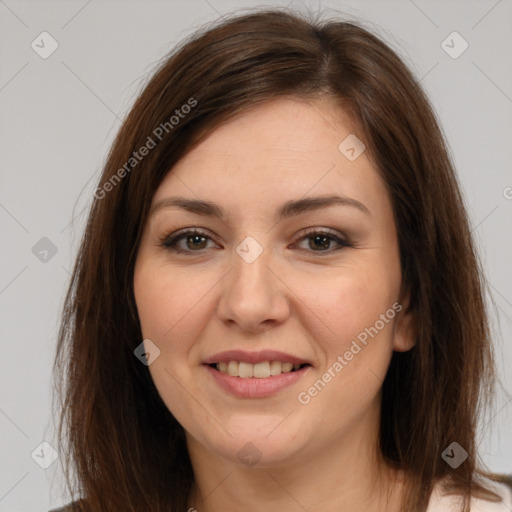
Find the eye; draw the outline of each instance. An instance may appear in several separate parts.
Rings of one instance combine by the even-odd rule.
[[[190,255],[194,252],[199,253],[208,248],[208,241],[213,241],[210,235],[206,232],[196,228],[191,229],[184,229],[163,237],[160,241],[160,245],[170,251],[183,254]],[[351,247],[351,243],[329,230],[314,228],[310,228],[306,232],[299,240],[299,242],[309,241],[308,245],[308,249],[303,249],[310,252],[321,253],[331,253],[339,250],[345,247]],[[333,242],[338,246],[333,249],[332,246]]]
[[[160,245],[171,251],[180,253],[189,254],[193,252],[199,252],[205,248],[208,241],[213,241],[211,237],[205,232],[204,232],[196,228],[192,229],[187,229],[181,230],[166,236],[160,241]],[[180,246],[180,242],[184,240],[186,245],[186,247]]]
[[[306,235],[302,236],[299,241],[309,240],[308,247],[314,252],[331,253],[339,250],[345,247],[351,247],[350,243],[339,236],[336,233],[329,230],[324,230],[316,228],[310,228],[306,233]],[[332,250],[329,250],[332,242],[336,243],[338,247]]]

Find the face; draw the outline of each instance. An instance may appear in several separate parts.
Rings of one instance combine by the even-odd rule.
[[[396,230],[390,199],[379,174],[353,138],[341,144],[355,130],[345,113],[327,99],[308,102],[293,98],[281,98],[255,107],[217,129],[172,168],[156,191],[137,257],[134,276],[134,292],[147,352],[157,348],[161,351],[148,367],[162,400],[186,431],[189,449],[233,464],[267,467],[300,461],[358,436],[360,443],[373,442],[377,436],[380,392],[393,350],[407,350],[412,346],[411,323],[407,310],[407,298],[400,295],[402,281]]]

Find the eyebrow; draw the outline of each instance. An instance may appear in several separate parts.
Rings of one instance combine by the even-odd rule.
[[[369,209],[362,203],[355,199],[336,195],[309,197],[296,200],[290,200],[283,204],[276,212],[276,218],[279,220],[299,215],[306,212],[319,210],[330,206],[337,205],[352,207],[358,209],[371,217]],[[182,197],[169,197],[158,201],[154,204],[149,213],[149,217],[153,215],[158,211],[167,208],[178,207],[190,212],[198,215],[216,217],[224,220],[226,216],[224,210],[218,205],[213,202]]]

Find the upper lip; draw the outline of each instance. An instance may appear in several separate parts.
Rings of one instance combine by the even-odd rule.
[[[305,359],[282,352],[273,350],[264,350],[252,352],[241,350],[230,350],[215,354],[203,361],[203,364],[210,364],[233,361],[250,363],[255,364],[267,361],[273,361],[290,362],[296,364],[311,364]]]

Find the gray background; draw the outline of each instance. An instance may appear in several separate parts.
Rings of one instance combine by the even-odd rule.
[[[195,28],[233,10],[264,4],[250,1],[207,0],[179,1],[30,1],[0,0],[0,131],[1,151],[0,218],[1,232],[0,301],[2,356],[0,395],[0,511],[43,511],[67,501],[61,494],[62,478],[58,461],[44,470],[30,457],[33,450],[47,461],[52,450],[38,447],[42,441],[53,442],[54,426],[51,411],[51,369],[62,301],[85,219],[84,208],[88,205],[111,142],[147,74],[172,47]],[[399,52],[421,80],[436,109],[456,162],[495,305],[492,317],[501,384],[495,409],[481,425],[480,445],[483,460],[492,470],[512,473],[512,403],[503,390],[512,391],[511,362],[512,274],[511,270],[512,161],[512,0],[446,1],[354,1],[321,2],[321,7],[331,14],[341,11],[354,20],[362,19]],[[30,46],[43,30],[49,32],[60,46],[51,56],[44,60]],[[455,30],[468,42],[469,48],[456,59],[447,54],[440,43]],[[320,3],[295,0],[292,6],[317,11]],[[38,242],[47,236],[58,252],[42,253],[49,241]],[[455,51],[460,50],[461,40],[448,41]],[[289,0],[264,5],[288,5]]]

